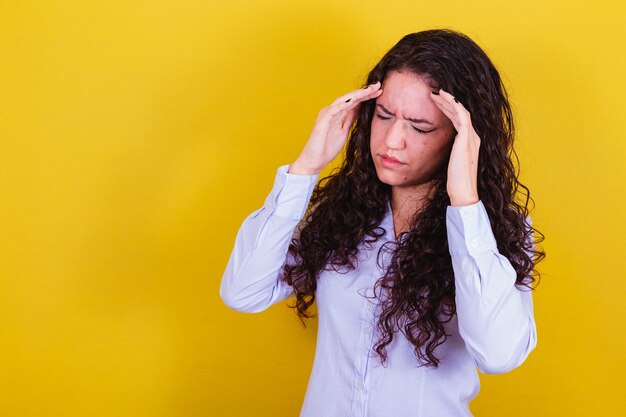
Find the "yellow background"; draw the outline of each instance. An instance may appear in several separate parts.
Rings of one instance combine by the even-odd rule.
[[[537,203],[533,222],[547,235],[543,279],[534,297],[539,345],[522,367],[504,375],[481,375],[482,391],[471,406],[475,416],[626,416],[625,354],[626,349],[625,186],[626,10],[622,1],[569,2],[435,1],[364,2],[308,1],[1,1],[0,7],[0,413],[3,417],[80,416],[298,416],[314,354],[315,320],[304,330],[285,301],[256,316],[229,311],[218,296],[220,280],[241,220],[261,205],[272,184],[277,166],[293,162],[306,140],[319,109],[343,93],[359,87],[369,69],[405,33],[444,26],[465,32],[485,49],[502,73],[515,110],[522,175]]]

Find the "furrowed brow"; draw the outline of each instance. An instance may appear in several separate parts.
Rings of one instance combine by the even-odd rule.
[[[425,119],[417,118],[406,118],[404,119],[415,123],[421,123],[426,124],[433,125],[433,123]],[[392,116],[396,116],[395,115],[381,104],[377,102],[377,107],[378,107],[384,112]]]

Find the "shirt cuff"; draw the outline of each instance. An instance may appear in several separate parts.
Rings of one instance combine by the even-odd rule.
[[[481,200],[476,203],[465,206],[448,206],[446,213],[447,234],[449,250],[451,255],[468,255],[472,256],[476,254],[491,251],[497,252],[497,244],[491,226],[488,215]]]
[[[287,172],[291,165],[283,165],[278,168],[275,179],[273,192],[274,196],[274,208],[273,215],[284,218],[293,219],[300,219],[304,216],[317,181],[319,174],[309,175],[292,174]]]

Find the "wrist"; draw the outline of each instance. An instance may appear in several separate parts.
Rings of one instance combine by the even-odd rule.
[[[451,196],[450,200],[451,206],[467,206],[475,204],[479,202],[480,200],[477,195],[473,196],[460,197],[452,198]]]
[[[297,160],[292,164],[291,164],[287,172],[290,174],[303,175],[316,175],[320,173],[321,169],[316,168],[307,166]]]

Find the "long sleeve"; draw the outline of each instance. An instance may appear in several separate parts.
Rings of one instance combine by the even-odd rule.
[[[289,297],[293,292],[292,288],[280,279],[281,270],[287,260],[288,248],[295,230],[305,213],[317,179],[319,175],[301,175],[288,173],[289,165],[285,165],[278,168],[273,186],[262,207],[249,215],[243,222],[238,231],[233,248],[220,285],[220,296],[227,306],[237,311],[253,313],[262,311],[274,304]]]
[[[484,204],[480,201],[474,204],[460,207],[448,206],[446,216],[448,241],[455,278],[456,290],[456,302],[459,330],[469,352],[481,372],[486,373],[505,373],[521,365],[537,344],[537,332],[534,318],[532,292],[526,288],[522,290],[516,287],[516,273],[508,259],[499,253]]]

